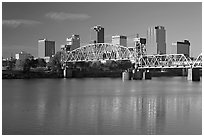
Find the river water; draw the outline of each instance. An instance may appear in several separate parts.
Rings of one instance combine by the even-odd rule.
[[[93,78],[71,79],[49,79],[9,80],[2,80],[2,134],[14,134],[12,135],[24,134],[31,135],[36,134],[40,135],[45,134],[49,135],[64,134],[103,135],[103,134],[107,135],[150,134],[163,134],[167,135],[176,134],[202,134],[202,82],[196,82],[188,81],[183,77],[161,77],[159,78],[153,78],[152,80],[130,81],[123,81],[119,78]]]

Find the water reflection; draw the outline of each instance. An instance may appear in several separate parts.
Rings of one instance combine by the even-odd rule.
[[[100,81],[96,81],[97,80],[77,81],[79,85],[84,85],[86,89],[75,85],[76,81],[70,80],[70,81],[44,81],[44,84],[47,82],[46,85],[58,85],[54,87],[50,86],[50,87],[42,88],[42,84],[38,83],[35,86],[41,87],[33,90],[30,86],[33,86],[31,83],[27,88],[24,87],[20,89],[16,89],[13,92],[5,93],[5,89],[3,89],[3,98],[5,97],[6,99],[3,99],[3,134],[201,134],[202,122],[201,122],[201,93],[198,90],[195,92],[195,87],[193,91],[189,91],[190,89],[187,82],[186,89],[189,89],[185,92],[185,88],[182,91],[175,91],[175,89],[172,89],[173,93],[169,87],[166,88],[167,83],[163,88],[162,83],[160,88],[155,88],[155,80],[152,83],[148,81],[146,84],[153,84],[151,86],[154,87],[151,91],[145,83],[139,82],[139,83],[127,83],[122,85],[120,81],[113,81],[114,88],[112,85],[109,85],[110,81],[106,82],[102,80],[104,88],[100,87]],[[90,83],[95,85],[93,87],[88,86]],[[173,80],[170,85],[175,84]],[[21,90],[24,88],[28,91]],[[157,87],[160,81],[156,84]],[[182,87],[184,83],[181,84]],[[176,88],[181,88],[177,86]],[[81,81],[83,84],[80,84]],[[108,90],[106,90],[106,86]]]

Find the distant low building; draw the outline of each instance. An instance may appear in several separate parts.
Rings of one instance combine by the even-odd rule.
[[[44,59],[47,64],[50,60],[50,57],[46,57],[42,58]]]
[[[191,56],[190,55],[190,42],[188,40],[184,40],[184,42],[180,42],[172,43],[171,48],[171,54],[183,54],[187,57]]]
[[[60,45],[62,46],[60,47],[62,51],[70,51],[71,49],[71,45],[66,45],[68,44],[64,45]]]
[[[23,60],[28,58],[32,58],[33,56],[31,54],[24,51],[19,52],[21,53],[15,54],[15,59],[20,60],[18,59]]]

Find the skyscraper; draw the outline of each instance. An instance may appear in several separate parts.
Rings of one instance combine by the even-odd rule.
[[[117,36],[112,36],[112,44],[115,45],[121,45],[127,47],[127,37],[126,36],[116,35]]]
[[[52,57],[53,54],[54,56],[55,52],[55,41],[49,41],[46,39],[40,39],[42,40],[38,40],[38,57],[42,58],[47,57]]]
[[[70,46],[70,50],[73,50],[80,47],[80,39],[79,35],[72,35],[71,37],[66,39],[68,47],[69,46]]]
[[[147,55],[158,54],[166,54],[166,31],[164,27],[162,26],[155,26],[157,27],[152,27],[148,29],[147,34],[147,45],[146,47]]]
[[[99,25],[95,26],[94,25],[93,30],[97,31],[96,32],[96,43],[104,43],[104,28],[103,28]]]

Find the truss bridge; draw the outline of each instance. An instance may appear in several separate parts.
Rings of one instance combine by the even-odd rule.
[[[131,50],[127,47],[126,47],[119,45],[115,45],[108,43],[98,43],[94,44],[89,44],[78,48],[71,51],[64,51],[61,55],[61,60],[64,65],[68,62],[76,62],[97,61],[116,60],[114,61],[121,60],[130,60],[131,62],[136,64],[136,65],[139,69],[164,68],[202,68],[202,53],[195,59],[197,60],[193,60],[188,57],[184,56],[184,54],[173,54],[153,55],[138,55],[136,51],[135,50]]]

